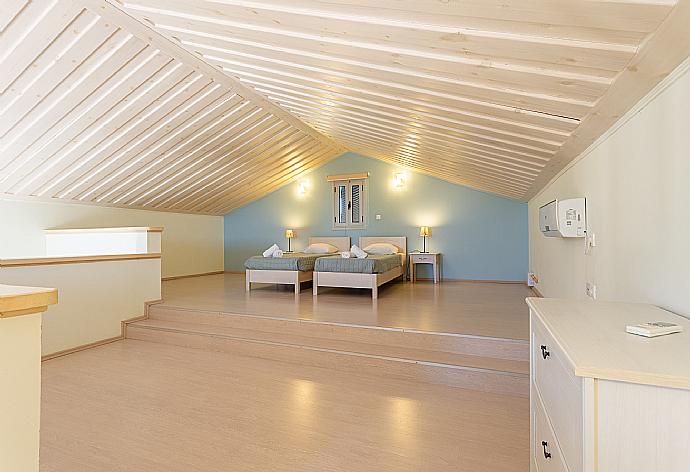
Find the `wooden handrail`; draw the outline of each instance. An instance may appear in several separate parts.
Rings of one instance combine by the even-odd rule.
[[[162,227],[105,227],[101,228],[77,228],[55,229],[50,229],[43,231],[47,234],[85,233],[110,233],[133,232],[162,232],[164,228]]]
[[[0,268],[7,267],[20,267],[46,265],[67,264],[92,263],[99,262],[116,261],[146,259],[161,259],[161,253],[140,253],[138,254],[123,254],[103,255],[81,256],[47,257],[14,259],[8,259],[0,260]]]
[[[48,288],[4,285],[0,284],[0,318],[12,317],[43,312],[47,310],[48,305],[56,304],[58,300],[58,291],[54,288]]]

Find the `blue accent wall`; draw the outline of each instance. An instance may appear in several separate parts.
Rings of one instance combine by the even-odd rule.
[[[408,252],[422,247],[422,240],[419,236],[419,226],[426,225],[432,227],[432,236],[427,240],[428,250],[442,253],[444,277],[455,279],[500,280],[525,280],[528,268],[528,227],[527,204],[450,183],[422,174],[407,171],[381,161],[352,153],[346,153],[324,165],[305,177],[226,215],[224,220],[225,236],[225,270],[230,271],[244,271],[243,262],[247,257],[258,254],[275,242],[285,250],[288,246],[283,234],[286,228],[294,229],[297,237],[292,240],[292,250],[298,250],[306,247],[309,236],[351,236],[353,244],[357,244],[359,236],[407,236]],[[358,231],[332,231],[331,185],[326,179],[327,175],[351,173],[369,172],[368,228]],[[406,172],[406,182],[402,188],[395,188],[392,184],[395,172]],[[299,194],[299,182],[305,185],[307,193]],[[375,220],[375,214],[381,214],[382,220]],[[430,272],[423,273],[419,276],[429,276]]]

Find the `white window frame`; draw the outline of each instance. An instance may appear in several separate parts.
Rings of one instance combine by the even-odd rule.
[[[362,179],[332,180],[332,216],[331,220],[333,230],[341,230],[366,229],[368,218],[368,183],[366,178]],[[360,186],[360,203],[359,208],[361,217],[359,222],[353,222],[352,190],[354,186]],[[345,221],[340,221],[340,196],[339,189],[344,186],[345,188],[345,200],[347,207],[345,213]]]

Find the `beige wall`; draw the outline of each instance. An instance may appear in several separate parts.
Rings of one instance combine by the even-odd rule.
[[[599,300],[620,300],[651,303],[690,317],[690,72],[690,59],[644,100],[640,104],[641,108],[622,119],[617,128],[585,154],[529,202],[530,270],[538,274],[540,281],[537,287],[545,297],[586,298],[584,291],[587,280],[596,283]],[[584,239],[545,238],[538,230],[538,207],[550,200],[581,196],[587,197],[589,233],[595,233],[597,246],[590,255],[584,255]]]
[[[37,472],[39,468],[39,440],[41,373],[40,367],[41,355],[41,313],[0,319],[0,471]]]
[[[161,296],[161,261],[157,258],[84,263],[59,264],[6,267],[0,269],[0,284],[57,288],[59,301],[43,317],[41,344],[43,356],[120,336],[121,332],[121,321],[144,315],[146,302],[159,300]]]
[[[195,274],[223,270],[223,217],[102,207],[87,205],[7,200],[0,200],[0,258],[35,257],[45,256],[45,238],[42,230],[54,228],[106,227],[113,226],[164,226],[162,257],[162,273],[163,277]]]

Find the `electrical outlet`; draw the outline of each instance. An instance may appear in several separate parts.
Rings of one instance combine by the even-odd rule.
[[[585,291],[586,295],[592,299],[596,301],[597,295],[596,285],[590,282],[586,283]]]
[[[382,219],[382,215],[378,214],[375,217],[376,220],[380,220]]]

